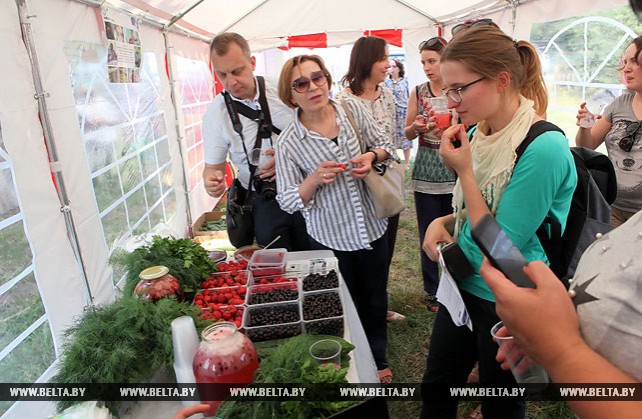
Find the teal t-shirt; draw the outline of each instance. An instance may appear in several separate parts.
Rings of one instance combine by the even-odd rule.
[[[535,233],[547,215],[557,221],[564,229],[573,194],[577,184],[577,174],[567,138],[558,132],[550,131],[539,135],[527,148],[514,169],[512,177],[502,195],[495,216],[496,220],[527,261],[540,260],[548,262],[546,255]],[[469,220],[467,218],[463,224],[457,241],[476,272],[461,282],[460,287],[471,294],[489,301],[495,301],[494,295],[478,273],[483,259],[481,252],[471,236]]]

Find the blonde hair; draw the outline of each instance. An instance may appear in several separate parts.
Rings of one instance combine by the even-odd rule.
[[[294,69],[304,62],[309,61],[315,62],[326,75],[328,87],[332,85],[332,78],[330,73],[326,67],[322,58],[316,55],[300,55],[287,60],[282,68],[278,84],[278,91],[279,97],[284,104],[293,109],[297,107],[292,102],[292,91],[291,80]]]
[[[511,75],[511,84],[515,91],[534,101],[534,107],[538,115],[545,115],[548,103],[547,92],[542,73],[539,57],[533,45],[526,41],[515,41],[499,29],[492,26],[476,26],[463,31],[451,40],[443,50],[441,56],[441,62],[450,61],[460,62],[473,72],[479,74],[489,80],[497,80],[498,74],[505,71]]]

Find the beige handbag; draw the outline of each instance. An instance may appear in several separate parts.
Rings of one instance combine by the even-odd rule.
[[[387,161],[372,164],[372,169],[368,175],[363,179],[368,187],[371,193],[375,207],[377,218],[382,219],[389,218],[398,214],[406,208],[405,204],[404,181],[404,170],[401,164],[392,158]],[[360,132],[357,126],[352,113],[345,101],[341,101],[342,106],[350,123],[356,134],[362,153],[366,152],[365,144],[363,143]]]

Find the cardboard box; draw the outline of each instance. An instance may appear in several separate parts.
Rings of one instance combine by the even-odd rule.
[[[205,222],[210,221],[217,221],[221,219],[221,217],[225,215],[225,211],[213,211],[203,213],[194,223],[192,227],[192,231],[194,236],[211,236],[215,235],[218,236],[220,232],[206,231],[201,231],[201,228]],[[225,229],[221,231],[225,233],[225,237],[227,237],[227,233]]]

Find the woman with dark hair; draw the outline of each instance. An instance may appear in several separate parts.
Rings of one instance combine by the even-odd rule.
[[[375,122],[384,132],[387,138],[394,144],[395,140],[394,124],[395,108],[393,94],[387,87],[381,85],[384,81],[390,67],[388,50],[386,41],[378,37],[369,36],[359,38],[352,49],[348,71],[341,81],[345,87],[336,97],[338,101],[350,99],[360,102],[368,109]],[[393,258],[399,220],[399,215],[388,218],[388,238],[387,275]],[[387,311],[387,319],[391,321],[402,320],[406,317],[393,311]]]
[[[516,151],[531,130],[541,127],[547,104],[547,97],[537,50],[527,41],[516,41],[493,26],[475,26],[455,36],[441,54],[441,73],[449,108],[456,109],[462,123],[448,128],[443,134],[439,152],[448,166],[457,173],[458,177],[453,193],[453,213],[433,220],[426,233],[423,248],[432,260],[438,260],[438,243],[456,241],[475,272],[457,283],[458,288],[473,327],[461,327],[461,313],[450,313],[447,306],[441,306],[433,327],[423,382],[429,387],[440,389],[450,386],[464,386],[472,366],[478,359],[480,386],[515,387],[515,380],[509,371],[504,371],[496,361],[497,346],[489,331],[499,320],[495,311],[495,296],[479,274],[483,256],[471,235],[471,228],[484,216],[492,215],[527,261],[548,260],[536,233],[543,220],[548,217],[564,228],[577,182],[577,175],[567,138],[559,131],[546,131],[534,138],[517,163]],[[507,398],[497,397],[482,399],[482,417],[522,419],[526,413],[523,397]],[[429,392],[425,392],[422,417],[456,418],[458,397],[437,397]],[[441,281],[439,291],[450,292],[451,281]],[[468,134],[464,125],[478,124]]]
[[[282,68],[278,89],[280,99],[288,106],[297,110],[296,119],[281,132],[276,146],[277,200],[284,211],[291,213],[302,211],[314,249],[331,249],[338,260],[339,268],[354,301],[376,363],[382,383],[388,383],[392,377],[386,358],[387,334],[386,317],[387,303],[386,282],[388,266],[386,228],[389,221],[377,218],[374,203],[363,179],[371,170],[373,162],[386,162],[394,154],[394,148],[389,135],[384,134],[360,101],[346,99],[342,104],[329,98],[330,74],[319,56],[303,55],[288,60]],[[357,132],[361,136],[366,152],[362,149]]]
[[[442,131],[436,128],[436,122],[430,111],[430,98],[442,96],[441,90],[444,86],[440,69],[440,60],[441,52],[447,43],[445,39],[437,36],[420,43],[419,49],[423,70],[429,80],[417,86],[412,90],[409,100],[405,131],[406,139],[411,140],[418,138],[419,142],[412,174],[412,178],[419,234],[422,273],[424,290],[426,294],[426,307],[433,312],[437,312],[439,308],[436,296],[439,281],[437,263],[431,261],[421,248],[426,230],[434,219],[452,213],[451,200],[456,177],[444,164],[439,154]]]
[[[577,145],[594,149],[603,143],[606,145],[607,151],[615,169],[618,187],[616,200],[611,207],[611,225],[616,226],[621,225],[642,208],[642,122],[640,116],[642,112],[642,67],[639,62],[642,49],[642,37],[637,37],[628,46],[622,58],[621,70],[627,91],[606,107],[602,118],[596,120],[592,127],[585,127],[580,122],[592,111],[598,113],[596,109],[586,109],[586,103],[582,103],[577,115],[577,124],[579,128],[576,137]]]
[[[410,159],[410,155],[412,147],[412,142],[407,139],[404,132],[408,105],[408,82],[405,76],[405,71],[403,62],[392,58],[388,76],[385,80],[385,86],[389,88],[393,93],[395,108],[394,122],[395,136],[395,142],[397,149],[403,150],[406,171],[409,167]]]

